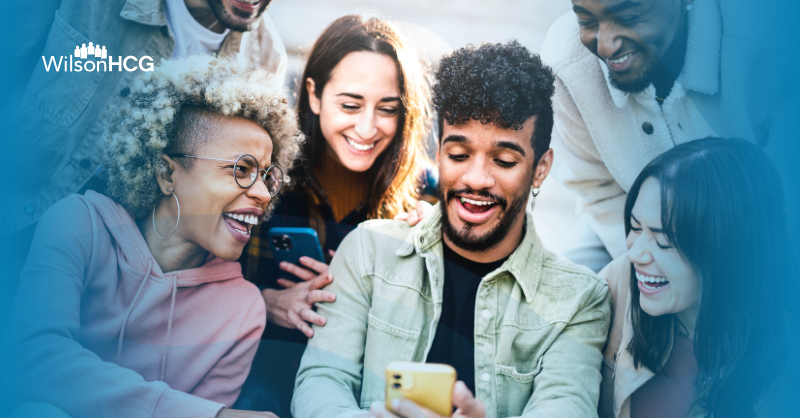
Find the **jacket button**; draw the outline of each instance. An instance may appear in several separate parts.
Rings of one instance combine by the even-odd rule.
[[[29,215],[33,214],[34,210],[34,207],[31,205],[29,204],[24,206],[23,210],[25,214]]]
[[[89,169],[91,166],[91,161],[88,159],[83,159],[79,162],[79,166],[83,169]]]
[[[127,97],[130,93],[130,88],[128,87],[124,87],[120,92],[120,96],[123,97]]]
[[[652,124],[649,122],[645,122],[642,124],[642,128],[643,132],[649,135],[653,133],[654,132],[654,128]]]
[[[490,379],[490,377],[488,373],[483,373],[481,376],[481,380],[485,382],[488,382]]]
[[[420,237],[420,243],[423,244],[424,244],[424,237]]]
[[[482,317],[486,319],[490,318],[492,316],[491,312],[487,309],[486,309],[481,312]]]
[[[167,37],[169,36],[169,31],[167,26],[162,26],[160,27],[160,31],[162,35],[162,36]]]

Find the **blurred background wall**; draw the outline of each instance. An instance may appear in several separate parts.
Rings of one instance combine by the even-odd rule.
[[[539,51],[550,26],[557,18],[571,10],[570,0],[402,0],[274,0],[267,10],[286,46],[289,57],[287,81],[294,94],[305,62],[305,57],[316,38],[329,23],[341,16],[354,13],[376,14],[397,23],[435,67],[440,56],[470,43],[478,45],[482,42],[505,42],[515,38],[534,53]],[[551,173],[541,188],[534,213],[538,232],[545,245],[557,253],[563,248],[568,231],[577,218],[574,211],[575,197],[559,184]],[[558,154],[556,154],[554,172],[558,170]]]

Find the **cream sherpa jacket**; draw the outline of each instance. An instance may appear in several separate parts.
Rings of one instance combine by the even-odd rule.
[[[570,12],[558,19],[549,30],[541,52],[542,59],[551,66],[556,76],[556,91],[554,99],[555,123],[553,142],[556,158],[563,163],[556,175],[562,183],[578,195],[578,212],[590,214],[590,224],[614,259],[625,252],[623,212],[627,192],[639,173],[650,160],[676,145],[710,136],[739,137],[763,146],[767,140],[771,115],[777,104],[772,101],[781,86],[775,82],[787,69],[781,66],[769,40],[757,38],[762,34],[747,32],[744,24],[740,33],[732,22],[747,21],[736,10],[728,9],[714,0],[698,0],[689,15],[689,31],[685,65],[670,94],[661,106],[657,103],[653,86],[638,94],[627,94],[609,85],[607,66],[580,43],[576,15]]]

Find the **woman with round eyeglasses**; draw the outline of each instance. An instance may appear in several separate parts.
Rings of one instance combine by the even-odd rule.
[[[679,145],[654,159],[642,170],[629,191],[624,211],[628,252],[599,273],[607,279],[614,304],[612,324],[604,354],[599,412],[601,417],[755,417],[755,405],[782,371],[787,358],[787,329],[798,320],[789,313],[789,298],[796,298],[796,271],[786,225],[784,199],[780,177],[771,161],[755,145],[739,139],[706,138]]]
[[[13,394],[17,401],[29,401],[19,407],[19,416],[130,416],[179,417],[274,416],[267,412],[235,411],[231,409],[248,374],[265,325],[267,311],[258,288],[243,278],[238,260],[252,230],[271,211],[275,197],[288,180],[283,174],[297,157],[303,136],[296,128],[294,112],[287,106],[281,83],[265,70],[241,67],[233,62],[198,56],[164,63],[153,73],[144,73],[132,84],[130,94],[114,110],[106,137],[107,197],[91,191],[67,197],[52,207],[39,223],[10,314],[8,355],[15,359],[7,370],[14,377]]]

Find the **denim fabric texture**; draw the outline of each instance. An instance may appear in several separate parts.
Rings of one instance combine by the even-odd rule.
[[[384,399],[384,369],[392,361],[425,361],[440,317],[444,274],[440,204],[414,228],[401,221],[377,220],[363,223],[343,241],[330,267],[335,279],[328,289],[338,294],[335,303],[319,305],[318,312],[329,319],[325,327],[317,327],[302,360],[292,403],[294,417],[346,417],[359,415],[374,401]],[[475,307],[475,359],[476,397],[485,404],[488,417],[533,416],[563,417],[596,416],[600,381],[601,352],[610,322],[611,304],[607,285],[589,270],[555,255],[543,247],[535,231],[532,215],[527,213],[527,233],[517,249],[501,267],[484,277],[478,291]]]

